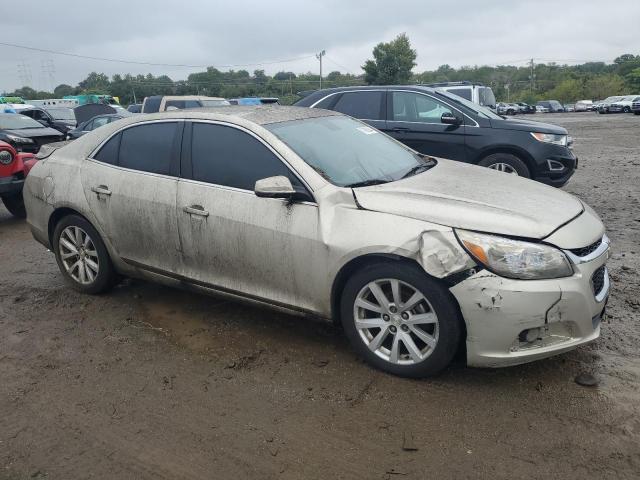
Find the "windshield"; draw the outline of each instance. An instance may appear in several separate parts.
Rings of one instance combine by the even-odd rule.
[[[17,114],[4,114],[0,116],[0,129],[5,129],[14,130],[34,128],[43,128],[43,125],[29,117],[23,115]]]
[[[363,123],[345,116],[328,116],[270,124],[264,126],[285,143],[307,163],[333,184],[340,186],[362,186],[367,184],[382,183],[397,180],[412,173],[419,173],[420,167],[428,168],[434,164],[385,135]]]
[[[58,108],[54,109],[47,109],[47,111],[54,119],[59,120],[67,120],[76,121],[75,116],[73,110],[69,108]]]
[[[612,97],[608,97],[603,101],[606,102],[610,102],[619,100],[623,97],[617,96],[610,96]]]
[[[222,100],[199,100],[202,105],[202,107],[212,107],[227,106],[231,103],[226,100],[220,99]]]
[[[452,95],[441,89],[437,89],[439,93],[445,97],[453,102],[461,105],[473,111],[479,116],[483,118],[492,119],[497,119],[502,120],[503,118],[492,111],[488,108],[462,98],[456,95]]]

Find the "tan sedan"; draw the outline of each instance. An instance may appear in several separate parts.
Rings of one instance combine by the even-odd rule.
[[[499,366],[517,364],[563,352],[597,338],[610,286],[605,265],[609,247],[602,223],[593,210],[569,194],[526,179],[470,165],[422,156],[365,124],[336,112],[292,107],[225,107],[134,116],[109,124],[61,148],[48,148],[26,181],[25,199],[29,222],[35,239],[54,251],[63,275],[74,288],[87,293],[105,292],[124,275],[214,292],[340,321],[355,350],[376,367],[402,376],[426,376],[445,368],[461,346],[465,346],[468,365]]]

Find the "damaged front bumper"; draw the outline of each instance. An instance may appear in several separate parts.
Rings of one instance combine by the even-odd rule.
[[[608,254],[608,247],[598,257],[587,262],[574,262],[574,276],[547,280],[516,280],[504,278],[482,270],[449,289],[458,301],[467,326],[467,362],[469,366],[484,367],[500,367],[520,364],[562,353],[599,338],[600,325],[609,293],[609,282],[605,264]],[[597,275],[602,277],[596,292],[593,280]]]

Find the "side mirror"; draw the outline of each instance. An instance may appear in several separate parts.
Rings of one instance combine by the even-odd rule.
[[[266,198],[290,198],[294,196],[296,192],[288,178],[284,176],[273,176],[256,181],[254,189],[255,196]]]
[[[442,114],[441,119],[441,123],[451,125],[461,125],[462,123],[462,119],[456,116],[450,112],[446,112]]]

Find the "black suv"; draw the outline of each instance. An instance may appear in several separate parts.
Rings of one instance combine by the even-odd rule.
[[[421,153],[475,164],[534,179],[547,184],[559,187],[566,183],[575,171],[578,161],[569,147],[569,137],[565,128],[539,122],[504,118],[481,106],[441,90],[422,86],[367,86],[336,88],[316,91],[297,101],[296,106],[327,109],[341,112],[364,121]]]

